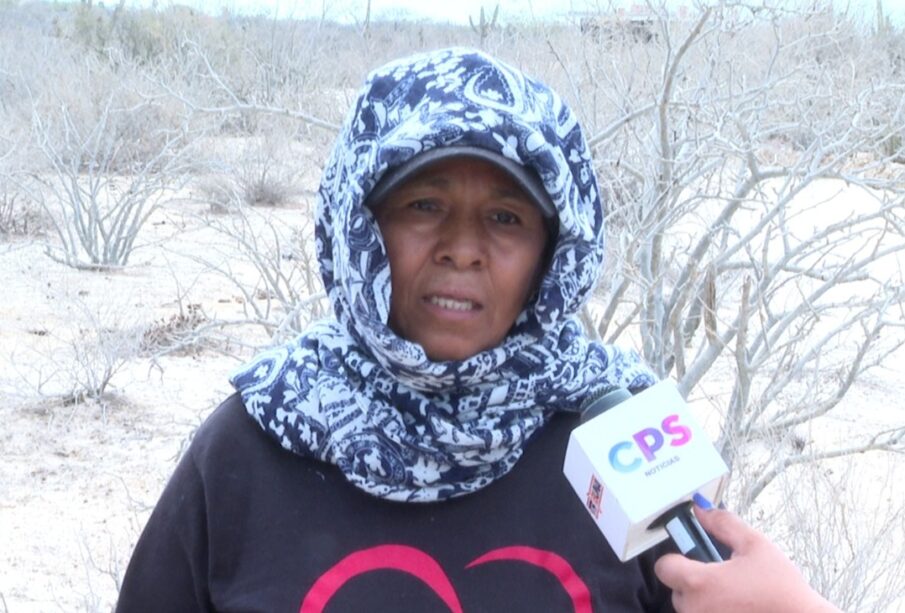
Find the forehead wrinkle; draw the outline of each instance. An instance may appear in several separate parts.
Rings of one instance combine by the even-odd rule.
[[[444,189],[448,189],[450,185],[450,179],[440,174],[430,173],[414,177],[404,182],[398,188],[402,190],[423,187],[432,187]]]
[[[449,191],[452,181],[443,174],[435,174],[431,173],[415,177],[405,182],[397,188],[400,191],[425,187],[436,188]],[[533,206],[533,200],[519,187],[515,185],[499,185],[491,188],[491,192],[494,197],[499,198],[518,200]]]
[[[533,206],[533,199],[523,190],[516,186],[506,186],[504,187],[498,187],[493,190],[493,195],[497,197],[521,201],[529,205]]]

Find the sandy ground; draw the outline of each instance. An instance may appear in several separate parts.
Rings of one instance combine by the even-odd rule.
[[[199,304],[209,318],[242,318],[242,298],[224,278],[193,259],[201,253],[215,263],[218,257],[213,245],[227,246],[222,237],[207,230],[204,207],[182,203],[169,205],[156,213],[144,231],[149,245],[137,251],[127,270],[115,272],[77,271],[48,259],[40,239],[15,241],[0,246],[0,286],[5,290],[0,306],[0,391],[5,426],[0,433],[0,605],[0,611],[110,610],[133,544],[180,454],[205,416],[230,392],[227,374],[254,349],[220,344],[203,349],[154,358],[139,355],[129,358],[113,378],[108,399],[64,406],[51,398],[69,389],[72,378],[83,376],[74,365],[78,354],[91,364],[97,361],[99,340],[107,333],[125,336],[124,344],[133,347],[135,335],[156,322],[166,321],[179,314],[179,304]],[[267,341],[259,330],[249,329],[238,337],[253,344]],[[280,212],[289,222],[305,220],[302,209]],[[115,352],[117,343],[101,345]]]
[[[212,261],[228,256],[233,247],[211,230],[203,206],[173,202],[156,213],[141,235],[145,241],[126,270],[115,272],[78,271],[56,263],[44,255],[43,238],[19,238],[0,244],[0,410],[4,425],[0,441],[0,611],[108,611],[112,606],[133,545],[171,471],[198,424],[230,391],[226,375],[267,338],[258,328],[231,330],[246,345],[217,342],[205,348],[154,358],[133,354],[113,378],[108,399],[63,406],[51,400],[76,375],[76,348],[90,361],[90,348],[98,339],[141,330],[179,314],[180,304],[197,304],[209,318],[233,319],[243,317],[242,298],[230,283],[197,259],[200,255]],[[895,361],[870,373],[852,393],[830,429],[842,433],[856,426],[903,422],[902,354]],[[902,466],[883,460],[862,465],[866,482],[893,474],[895,482],[905,481]],[[713,378],[706,384],[713,403],[729,390],[726,383]],[[293,225],[305,222],[303,208],[276,212]]]

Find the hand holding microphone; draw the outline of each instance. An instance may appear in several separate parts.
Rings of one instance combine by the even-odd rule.
[[[620,560],[628,560],[670,536],[684,555],[666,554],[656,562],[655,572],[660,580],[673,590],[673,604],[678,613],[699,613],[733,611],[784,613],[825,613],[839,611],[810,587],[797,569],[773,543],[729,511],[696,509],[691,513],[691,498],[702,507],[712,507],[707,498],[718,502],[728,474],[726,465],[695,420],[674,385],[665,380],[634,396],[624,389],[612,390],[586,404],[581,425],[573,430],[566,453],[563,472]],[[702,563],[721,561],[704,528],[733,550],[731,560],[717,564]]]
[[[839,611],[810,587],[797,569],[778,547],[735,515],[721,509],[705,510],[699,507],[695,512],[704,528],[733,550],[732,559],[722,564],[703,564],[676,554],[666,554],[656,562],[655,572],[660,580],[673,590],[673,605],[678,613],[700,613],[734,611],[745,611],[751,613],[827,613]]]

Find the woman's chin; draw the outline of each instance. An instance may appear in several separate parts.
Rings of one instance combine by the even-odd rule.
[[[489,345],[474,343],[463,343],[460,338],[453,341],[437,341],[425,343],[420,343],[427,356],[430,360],[435,362],[456,361],[463,361],[476,355],[481,352],[496,345],[494,344]]]
[[[432,350],[425,348],[425,353],[430,361],[436,362],[459,361],[464,361],[476,354],[480,351],[450,351],[449,349],[437,350]]]

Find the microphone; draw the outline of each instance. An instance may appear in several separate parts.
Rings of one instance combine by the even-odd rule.
[[[728,467],[693,417],[673,382],[663,381],[634,396],[624,388],[611,389],[585,403],[582,413],[582,424],[571,432],[563,468],[566,477],[619,559],[625,562],[667,538],[671,538],[683,554],[690,558],[706,562],[723,560],[691,510],[691,499],[697,492],[718,503],[728,478]]]

